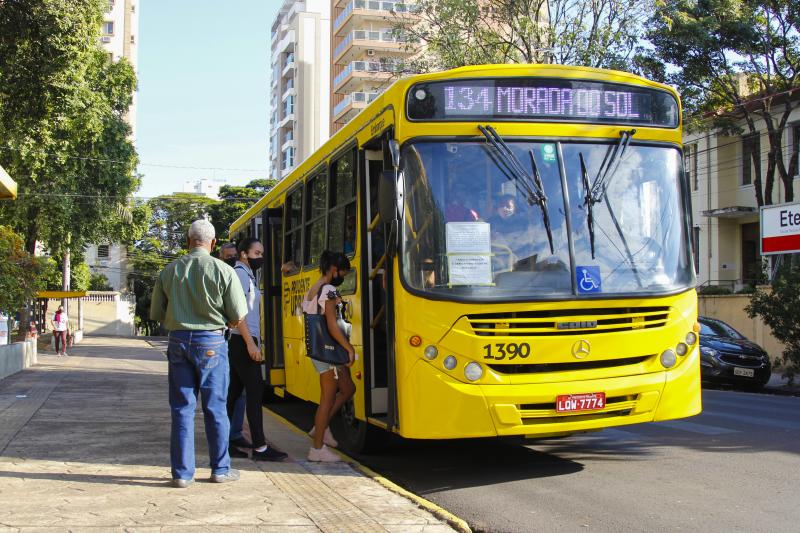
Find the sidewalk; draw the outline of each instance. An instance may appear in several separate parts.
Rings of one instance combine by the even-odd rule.
[[[40,353],[39,365],[0,381],[0,531],[193,531],[348,532],[373,531],[438,533],[455,530],[428,512],[343,463],[326,465],[310,464],[303,460],[309,441],[266,414],[265,425],[269,440],[290,453],[290,461],[283,463],[259,463],[246,459],[233,459],[233,466],[241,471],[241,480],[227,485],[204,482],[210,476],[201,411],[196,418],[197,484],[187,489],[170,488],[169,451],[170,417],[167,403],[166,360],[161,353],[142,340],[117,338],[86,338],[66,359]]]
[[[789,379],[782,377],[782,372],[778,371],[773,373],[769,381],[765,386],[765,389],[769,392],[793,395],[800,395],[800,376],[795,378],[794,384],[789,385]]]

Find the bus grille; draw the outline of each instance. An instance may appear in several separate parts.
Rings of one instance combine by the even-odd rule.
[[[737,366],[750,367],[758,367],[762,366],[763,362],[762,358],[758,356],[754,356],[744,355],[744,356],[728,354],[722,354],[719,359],[726,363]]]
[[[523,404],[518,406],[523,423],[527,425],[548,424],[568,421],[575,422],[589,420],[627,416],[635,409],[638,399],[638,395],[629,395],[607,398],[605,408],[599,411],[568,413],[557,413],[555,403],[539,404]]]
[[[493,364],[487,365],[499,374],[530,374],[593,369],[610,368],[637,364],[641,363],[654,356],[651,355],[614,359],[571,362],[557,363],[525,364],[511,364],[503,365]]]
[[[482,336],[515,336],[522,337],[547,336],[586,335],[662,327],[667,323],[670,307],[624,307],[619,308],[570,309],[558,310],[530,311],[511,313],[494,313],[467,315],[468,320],[474,332]]]

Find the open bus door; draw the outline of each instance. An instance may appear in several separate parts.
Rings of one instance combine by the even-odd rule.
[[[283,343],[281,341],[282,337],[282,274],[281,270],[282,262],[282,243],[283,207],[265,209],[262,214],[262,224],[263,232],[261,239],[264,246],[263,296],[263,340],[265,351],[265,363],[264,367],[266,388],[265,395],[266,400],[271,399],[275,386],[281,386],[285,384]]]

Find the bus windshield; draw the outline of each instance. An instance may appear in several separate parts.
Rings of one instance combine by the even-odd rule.
[[[589,201],[589,191],[619,146],[613,142],[522,142],[506,139],[502,147],[492,142],[416,142],[404,145],[402,162],[405,196],[402,263],[404,280],[410,288],[441,297],[471,300],[513,300],[672,292],[692,286],[693,278],[681,186],[682,163],[679,151],[675,147],[638,145],[632,141],[602,183],[602,192]]]

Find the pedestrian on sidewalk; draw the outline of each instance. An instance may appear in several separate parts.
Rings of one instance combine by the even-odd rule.
[[[344,304],[336,288],[341,285],[350,269],[349,259],[342,253],[327,251],[321,253],[320,264],[321,278],[306,292],[302,305],[303,312],[308,315],[324,315],[328,333],[333,341],[337,342],[347,352],[348,362],[342,365],[331,364],[319,360],[318,354],[308,353],[312,363],[319,374],[320,380],[321,395],[315,418],[315,424],[309,433],[314,441],[308,455],[309,461],[332,462],[340,460],[339,456],[327,449],[338,445],[329,428],[330,420],[355,393],[355,385],[352,380],[349,369],[355,360],[355,350],[340,326],[342,320]]]
[[[152,295],[150,313],[151,320],[160,321],[170,333],[167,352],[168,362],[169,400],[172,418],[170,455],[174,487],[184,488],[193,483],[195,470],[194,417],[198,392],[201,397],[212,472],[210,481],[220,483],[239,480],[239,472],[231,467],[228,447],[230,427],[226,407],[229,379],[228,347],[225,338],[225,326],[238,326],[247,314],[247,306],[244,295],[233,269],[209,255],[216,242],[214,226],[206,220],[197,220],[191,224],[188,235],[190,253],[168,264],[157,278]]]
[[[233,414],[229,415],[230,425],[230,441],[229,454],[233,457],[247,457],[246,453],[240,451],[236,446],[249,447],[250,445],[244,437],[243,426],[245,413],[246,399],[246,395],[243,388],[242,393],[236,401]],[[235,266],[238,254],[236,245],[233,241],[221,245],[219,259],[233,267]]]
[[[241,438],[230,443],[234,446],[252,447],[252,459],[264,461],[283,461],[287,454],[267,444],[264,435],[261,402],[265,385],[261,367],[264,359],[260,348],[261,314],[260,310],[261,294],[256,278],[256,273],[263,265],[263,246],[258,239],[250,237],[240,241],[237,247],[238,259],[234,269],[244,291],[248,309],[246,319],[236,328],[232,329],[229,344],[229,358],[231,369],[231,380],[228,394],[227,407],[228,417],[234,417],[235,405],[243,390],[246,392],[246,412],[252,440],[252,444]]]
[[[53,332],[55,347],[58,356],[67,356],[66,349],[68,330],[68,318],[67,314],[64,310],[63,305],[60,305],[57,310],[51,322],[53,328]]]

